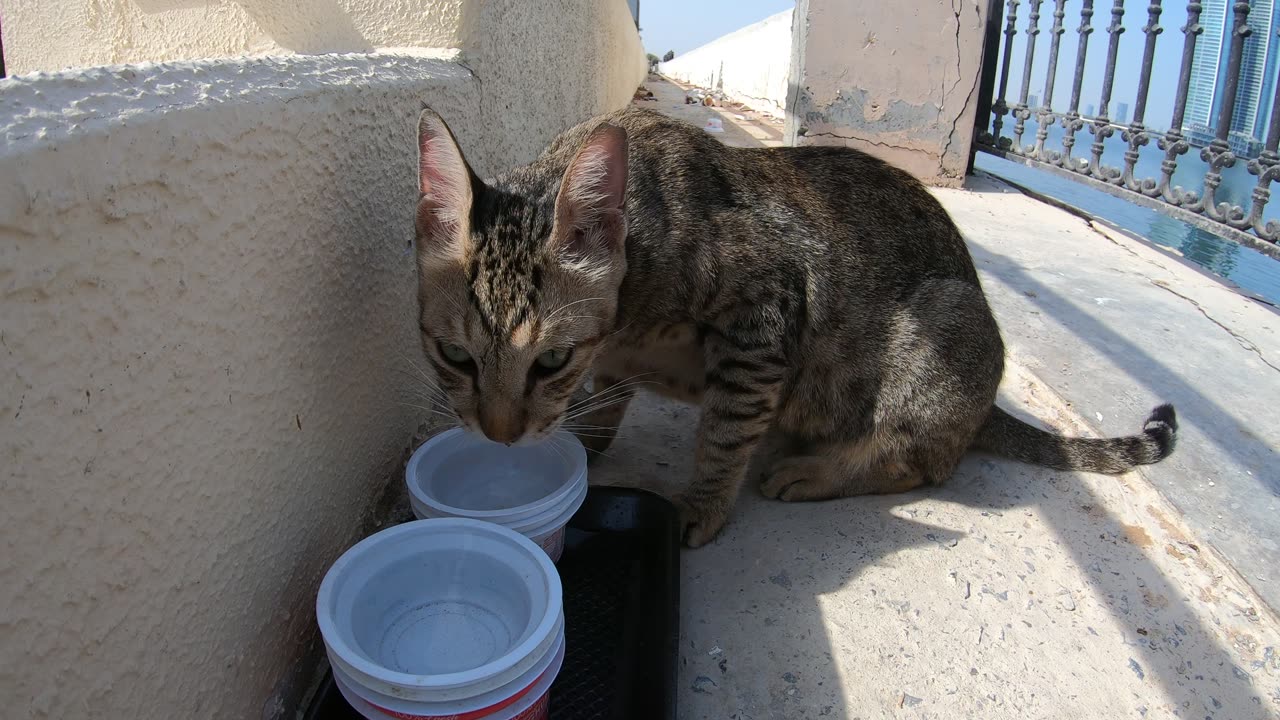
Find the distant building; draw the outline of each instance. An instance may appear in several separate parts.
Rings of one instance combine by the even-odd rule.
[[[1096,116],[1094,104],[1087,104],[1084,115],[1091,118]]]
[[[1037,95],[1031,94],[1028,98],[1028,102],[1027,106],[1030,108],[1035,108],[1039,107],[1039,99]]]
[[[1128,117],[1129,113],[1129,104],[1124,102],[1118,102],[1114,122],[1121,124],[1127,124],[1129,119]]]
[[[1256,157],[1261,151],[1269,122],[1280,65],[1280,44],[1276,40],[1276,15],[1275,0],[1252,0],[1248,23],[1251,33],[1244,43],[1236,102],[1231,114],[1227,140],[1233,152],[1246,157]],[[1183,130],[1191,144],[1206,146],[1215,138],[1227,82],[1227,69],[1231,50],[1233,22],[1228,0],[1203,0],[1203,10],[1199,21],[1204,30],[1197,43],[1193,59]]]

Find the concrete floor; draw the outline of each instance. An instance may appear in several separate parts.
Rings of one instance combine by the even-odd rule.
[[[1050,471],[990,457],[970,456],[945,488],[900,495],[794,505],[762,499],[752,483],[744,490],[732,521],[717,542],[683,555],[681,718],[751,720],[770,718],[1280,718],[1280,635],[1276,616],[1255,589],[1276,600],[1276,468],[1279,345],[1277,315],[1158,250],[1023,196],[994,180],[977,178],[965,189],[936,193],[966,234],[1009,346],[1010,363],[1000,403],[1067,433],[1135,432],[1149,408],[1163,400],[1177,403],[1183,427],[1179,451],[1167,462],[1118,478]],[[648,398],[634,403],[617,443],[591,469],[592,482],[646,487],[670,493],[690,477],[696,409]],[[779,143],[781,126],[738,110],[685,106],[678,87],[650,78],[657,101],[641,103],[701,126],[712,113],[725,119],[724,141],[739,145]]]

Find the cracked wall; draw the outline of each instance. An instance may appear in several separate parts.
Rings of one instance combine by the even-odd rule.
[[[866,151],[905,169],[929,185],[958,186],[963,182],[970,151],[982,59],[986,4],[973,0],[907,0],[901,3],[854,3],[847,0],[798,0],[795,13],[786,135],[789,144],[843,145]]]

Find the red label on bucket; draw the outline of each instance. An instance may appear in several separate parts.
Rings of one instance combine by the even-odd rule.
[[[400,720],[482,720],[517,702],[522,698],[546,676],[546,671],[527,686],[508,698],[487,707],[458,714],[444,715],[422,715],[400,712],[371,703],[369,703],[379,711]],[[550,692],[545,692],[540,699],[512,720],[547,720],[548,698]]]
[[[543,539],[539,545],[553,561],[557,561],[563,552],[565,532],[562,528],[551,535]]]
[[[549,692],[546,692],[538,701],[511,720],[547,720],[549,707]]]

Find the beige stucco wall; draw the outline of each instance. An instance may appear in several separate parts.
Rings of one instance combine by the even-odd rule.
[[[481,80],[481,103],[501,157],[517,162],[529,162],[560,131],[587,118],[583,108],[619,108],[629,102],[647,74],[647,62],[636,27],[625,0],[484,0],[468,16],[462,40],[463,59]]]
[[[799,144],[839,144],[857,148],[887,159],[930,184],[957,186],[962,183],[967,166],[975,116],[987,3],[976,0],[905,0],[893,3],[852,2],[848,0],[798,0],[795,8],[790,114],[787,125],[787,141]]]
[[[372,499],[393,475],[414,423],[401,357],[414,357],[413,268],[406,251],[415,199],[413,126],[419,98],[433,98],[465,130],[479,119],[473,78],[447,61],[336,55],[283,62],[247,60],[0,81],[0,177],[0,290],[3,294],[0,423],[7,500],[0,507],[0,648],[6,706],[32,718],[257,718],[313,638],[313,592],[329,562],[367,525]]]
[[[356,52],[395,47],[458,47],[465,9],[475,4],[463,0],[133,0],[6,0],[4,6],[5,57],[9,74],[123,63],[289,53]]]
[[[317,648],[313,594],[330,562],[366,530],[420,417],[408,358],[418,358],[410,241],[414,200],[414,122],[424,101],[448,119],[478,171],[487,174],[525,159],[563,126],[626,103],[645,69],[626,3],[566,0],[534,13],[493,1],[492,39],[465,55],[405,51],[164,63],[27,75],[0,82],[0,347],[0,439],[6,495],[0,513],[0,691],[9,718],[288,718],[310,679]]]
[[[684,83],[721,91],[730,97],[760,111],[779,117],[785,116],[790,70],[792,34],[792,10],[787,10],[726,35],[659,65],[660,74]]]

